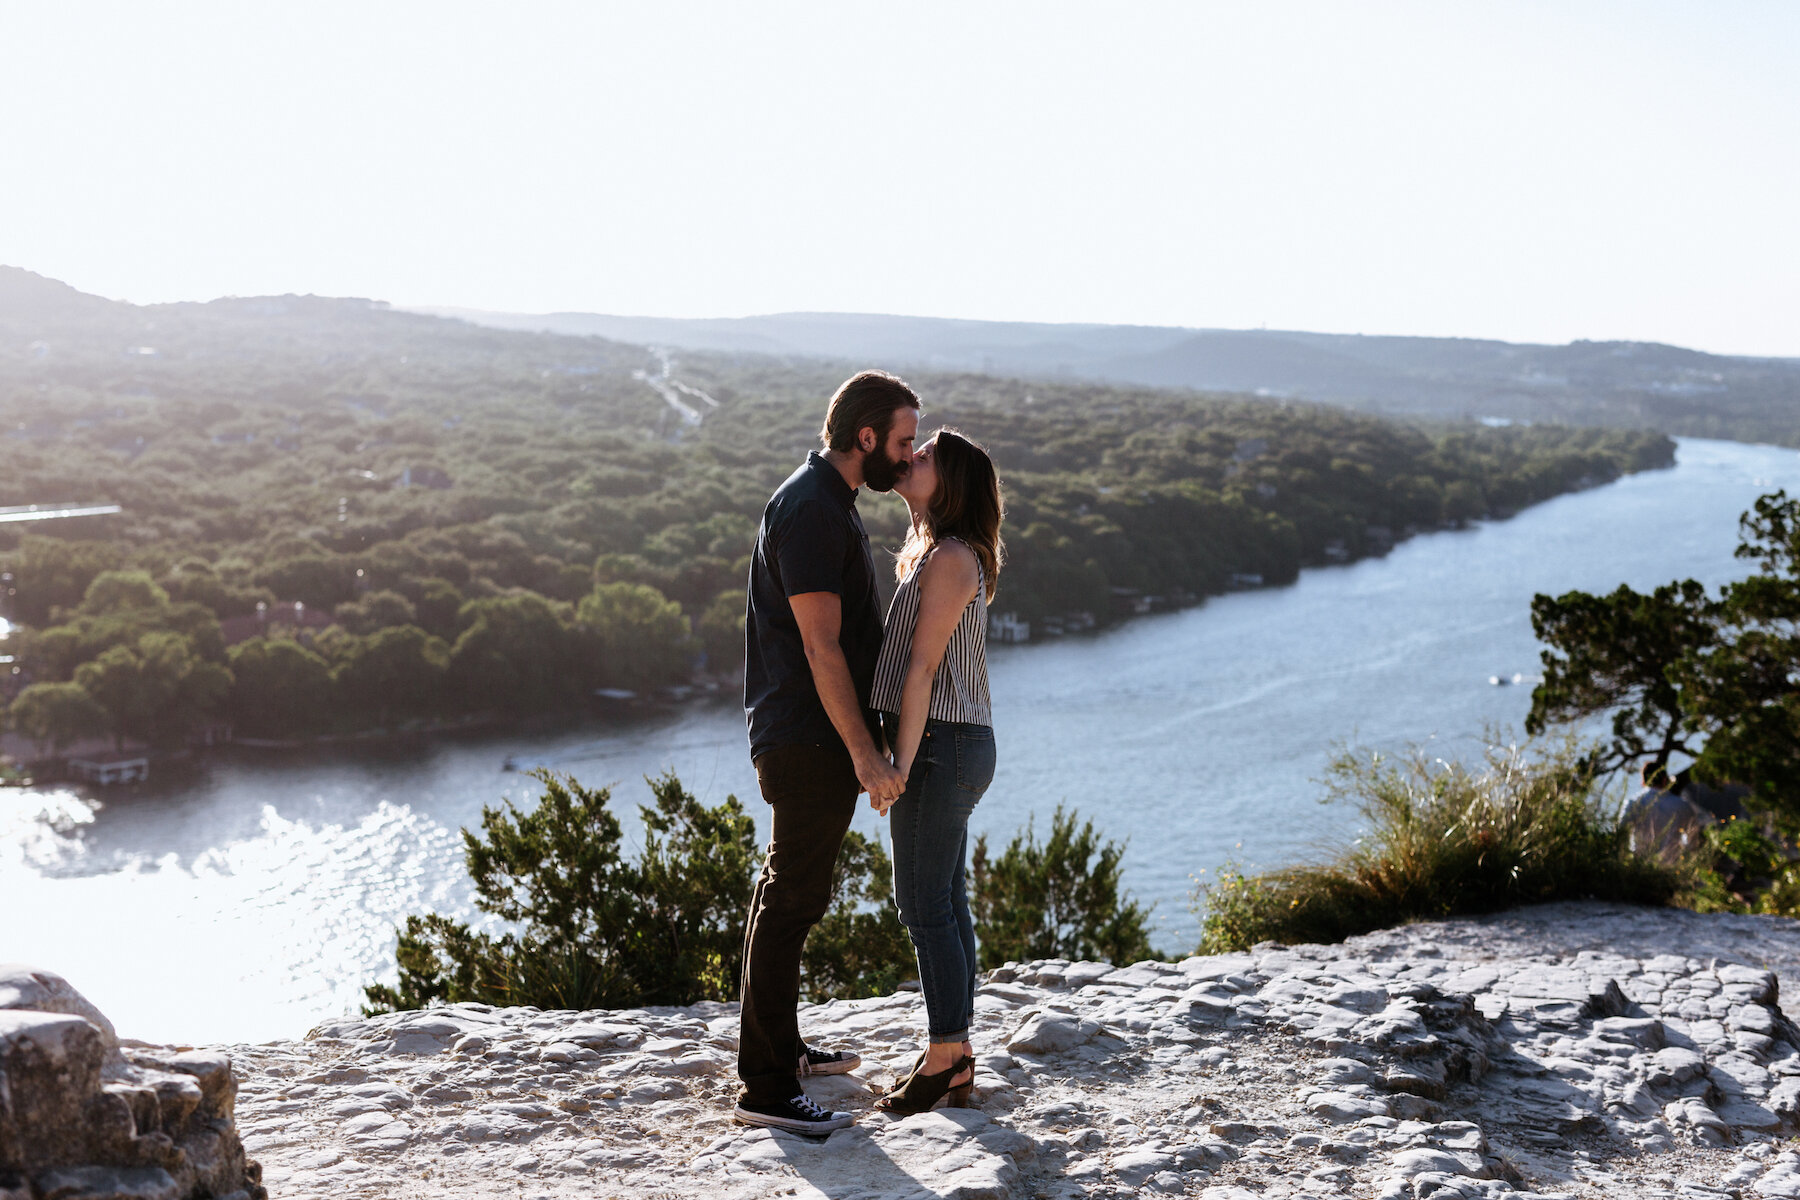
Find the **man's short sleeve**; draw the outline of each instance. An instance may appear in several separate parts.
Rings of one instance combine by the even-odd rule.
[[[842,595],[844,588],[843,574],[845,538],[845,523],[841,513],[834,513],[824,500],[807,500],[784,516],[777,529],[776,562],[785,595],[790,596],[813,592],[827,592]]]

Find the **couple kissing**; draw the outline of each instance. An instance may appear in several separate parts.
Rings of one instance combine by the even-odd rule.
[[[905,382],[882,371],[863,371],[842,384],[829,402],[818,450],[777,489],[763,512],[750,567],[746,621],[745,703],[751,751],[762,796],[771,808],[772,832],[748,913],[742,982],[736,1121],[820,1136],[853,1122],[851,1114],[826,1110],[804,1093],[801,1077],[853,1071],[862,1061],[854,1052],[810,1047],[799,1033],[797,1011],[801,954],[806,935],[828,907],[837,855],[861,793],[892,825],[895,903],[915,948],[928,1024],[927,1046],[910,1072],[876,1107],[904,1116],[944,1103],[966,1104],[975,1065],[969,1040],[978,962],[965,885],[968,818],[994,776],[995,759],[985,655],[987,611],[1002,561],[1002,501],[997,474],[985,449],[947,428],[919,445],[920,399]],[[855,501],[862,486],[904,498],[912,524],[896,565],[898,585],[884,625],[879,609],[874,558]]]

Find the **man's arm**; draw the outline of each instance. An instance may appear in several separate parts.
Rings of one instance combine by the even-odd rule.
[[[787,597],[801,633],[814,684],[829,717],[851,755],[859,781],[875,803],[890,802],[905,790],[905,777],[877,751],[868,729],[839,639],[842,616],[841,598],[834,592],[808,592]]]

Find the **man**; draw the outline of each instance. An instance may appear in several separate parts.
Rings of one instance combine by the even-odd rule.
[[[822,1135],[852,1122],[852,1115],[824,1110],[803,1093],[799,1075],[848,1071],[861,1063],[855,1054],[808,1049],[799,1035],[797,1017],[800,959],[805,936],[827,910],[838,851],[862,790],[884,803],[900,796],[906,782],[875,744],[866,710],[882,636],[873,558],[855,503],[858,487],[887,492],[909,468],[919,417],[919,399],[903,381],[882,371],[865,371],[844,382],[830,401],[817,451],[777,489],[764,511],[752,558],[747,609],[745,702],[751,749],[762,795],[772,808],[772,835],[748,915],[743,968],[738,1071],[744,1087],[733,1115],[738,1122]]]

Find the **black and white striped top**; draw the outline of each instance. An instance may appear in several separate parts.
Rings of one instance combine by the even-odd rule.
[[[931,720],[991,726],[991,710],[985,651],[987,608],[985,573],[977,556],[978,582],[976,594],[965,609],[951,635],[942,660],[932,682],[928,715]],[[899,584],[887,616],[885,634],[872,688],[870,707],[898,716],[919,608],[919,574],[926,558],[922,558]]]

